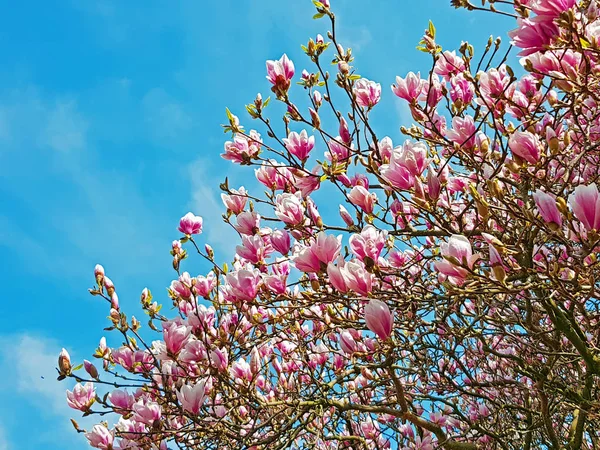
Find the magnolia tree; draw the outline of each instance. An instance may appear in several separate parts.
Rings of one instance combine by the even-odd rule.
[[[59,378],[78,382],[66,396],[69,406],[100,419],[89,431],[73,424],[97,449],[273,449],[298,448],[347,449],[600,449],[600,194],[596,183],[600,173],[600,9],[596,0],[489,0],[478,7],[465,0],[452,0],[456,8],[490,11],[517,21],[509,36],[521,55],[518,78],[498,40],[490,39],[478,57],[468,42],[451,51],[440,48],[432,23],[417,48],[431,57],[431,71],[424,77],[411,72],[397,77],[390,89],[358,75],[351,50],[340,45],[335,34],[336,17],[328,1],[315,1],[316,15],[330,30],[304,45],[307,67],[300,76],[286,55],[265,64],[273,98],[286,109],[279,122],[273,119],[278,106],[259,96],[245,109],[263,135],[248,129],[229,110],[224,160],[252,167],[262,187],[252,191],[223,182],[224,221],[237,231],[240,240],[232,260],[216,255],[202,236],[202,218],[190,212],[181,218],[171,253],[176,274],[164,298],[170,306],[162,308],[144,288],[140,305],[149,317],[147,327],[120,309],[115,287],[100,265],[95,268],[96,285],[90,292],[110,304],[109,340],[102,339],[91,361],[74,368],[65,349],[58,359]],[[394,143],[371,123],[382,95],[401,97],[412,113],[413,125],[400,128],[407,140]],[[198,253],[210,271],[199,276],[186,258]]]

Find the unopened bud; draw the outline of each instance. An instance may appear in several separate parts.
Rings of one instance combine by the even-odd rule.
[[[338,64],[338,68],[340,73],[344,75],[348,74],[350,67],[347,62],[343,61],[340,61]]]
[[[94,273],[96,282],[98,286],[102,286],[104,282],[105,272],[103,266],[99,264],[97,264],[94,269]]]
[[[70,357],[69,353],[63,348],[60,353],[59,355],[58,362],[58,367],[60,375],[62,375],[66,376],[71,374],[71,369],[72,369]]]
[[[98,371],[94,364],[87,360],[84,360],[84,368],[87,373],[94,379],[98,379],[99,376]]]
[[[114,285],[111,279],[110,278],[105,276],[104,279],[104,285],[108,294],[108,296],[112,297],[112,293],[113,294],[115,290]]]
[[[214,256],[214,252],[212,248],[209,244],[205,244],[205,250],[207,255],[210,260],[213,260]]]

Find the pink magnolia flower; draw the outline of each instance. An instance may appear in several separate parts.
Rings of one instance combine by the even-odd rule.
[[[282,164],[272,159],[263,163],[260,168],[254,170],[256,177],[263,185],[272,190],[285,190],[290,183],[293,177],[289,169]]]
[[[228,210],[237,215],[244,211],[246,205],[247,199],[247,193],[244,187],[240,187],[239,191],[234,189],[231,190],[232,194],[228,194],[222,193],[221,196],[223,203]]]
[[[371,299],[368,304],[364,308],[364,316],[367,327],[373,332],[382,340],[387,340],[392,332],[394,320],[389,308],[385,302],[375,299]]]
[[[496,100],[503,97],[505,91],[510,83],[510,76],[507,71],[505,65],[501,65],[499,69],[492,68],[487,71],[481,71],[477,73],[481,94],[487,105],[490,109],[494,105]]]
[[[307,159],[315,144],[315,140],[314,136],[308,137],[306,130],[302,130],[299,134],[295,132],[291,132],[288,136],[289,137],[282,139],[288,151],[298,158],[303,161]]]
[[[387,230],[380,231],[372,225],[368,225],[363,228],[360,234],[354,234],[350,237],[349,242],[352,252],[361,260],[368,256],[375,262],[377,262],[387,240]]]
[[[540,149],[541,145],[537,135],[526,131],[515,131],[509,138],[508,144],[513,154],[534,165],[540,158]]]
[[[453,76],[458,74],[464,71],[465,67],[462,57],[456,55],[456,51],[444,51],[438,58],[435,64],[434,72],[439,75],[443,77],[447,80],[450,80]]]
[[[91,447],[96,448],[103,450],[112,450],[113,448],[114,436],[112,432],[102,424],[94,425],[91,431],[84,434],[88,440]]]
[[[562,224],[562,217],[556,203],[556,198],[554,195],[546,193],[538,189],[533,195],[534,200],[536,204],[538,210],[543,220],[547,223],[553,223],[559,226],[563,225]]]
[[[129,412],[132,408],[135,401],[134,396],[130,394],[126,391],[118,390],[118,389],[113,391],[109,394],[108,398],[112,405],[117,409],[123,412]]]
[[[291,242],[289,233],[285,230],[274,230],[270,236],[271,244],[274,249],[283,255],[285,255],[290,251]]]
[[[444,259],[435,263],[435,268],[441,273],[449,277],[452,282],[459,284],[465,279],[468,274],[468,269],[472,269],[479,255],[473,255],[471,245],[469,241],[465,236],[459,235],[452,235],[447,243],[440,244],[441,254]]]
[[[173,355],[177,354],[186,344],[192,330],[191,327],[172,321],[172,322],[163,322],[163,338],[168,352]]]
[[[340,137],[345,144],[350,144],[352,141],[352,137],[351,137],[348,125],[344,117],[340,117],[339,128],[339,133]]]
[[[358,345],[355,340],[352,334],[348,330],[344,330],[339,337],[340,346],[343,352],[348,354],[352,354],[358,350]]]
[[[527,19],[519,18],[517,21],[517,28],[509,32],[508,34],[512,40],[511,43],[517,47],[523,49],[518,55],[526,56],[539,51],[543,51],[554,39],[559,33],[559,27],[551,21],[540,19],[537,17],[533,19]]]
[[[397,163],[407,168],[412,175],[416,176],[420,176],[427,166],[429,162],[427,158],[427,153],[428,149],[426,144],[422,142],[413,142],[407,139],[403,144]]]
[[[95,401],[95,389],[93,383],[90,382],[83,385],[79,383],[76,384],[72,392],[68,390],[66,391],[67,399],[67,403],[71,408],[82,411],[87,411]]]
[[[250,263],[257,264],[265,261],[272,252],[272,248],[266,243],[264,238],[258,234],[253,236],[242,235],[242,245],[236,246],[236,253]]]
[[[353,88],[353,92],[356,98],[358,105],[366,108],[370,108],[376,105],[380,101],[381,93],[381,85],[379,84],[364,78],[361,78],[355,82]]]
[[[331,161],[345,162],[350,158],[351,154],[352,145],[344,144],[342,138],[338,136],[336,139],[332,139],[327,143],[329,151],[325,153],[326,158]]]
[[[203,220],[201,216],[197,216],[190,212],[189,212],[180,219],[178,230],[182,233],[188,235],[200,234],[202,231]]]
[[[355,261],[351,261],[346,263],[342,271],[342,275],[344,279],[346,286],[353,291],[366,297],[372,290],[373,275],[367,271],[363,264]]]
[[[446,134],[449,139],[467,149],[471,149],[475,145],[476,129],[474,122],[473,117],[469,115],[465,115],[464,118],[457,116],[454,117],[452,121],[452,129],[448,130]]]
[[[473,83],[465,78],[462,73],[455,76],[450,80],[451,89],[450,87],[450,97],[454,103],[455,102],[459,101],[464,105],[469,105],[472,101],[474,97],[475,92],[475,88]]]
[[[253,270],[241,269],[236,271],[228,273],[226,277],[226,284],[224,288],[225,292],[232,301],[251,301],[256,297],[261,281],[261,276],[259,270]]]
[[[348,195],[348,199],[355,205],[361,208],[365,213],[370,214],[373,212],[374,207],[377,197],[375,193],[370,193],[367,189],[360,185],[358,185],[353,187]],[[407,173],[409,171],[406,169]]]
[[[338,263],[337,267],[332,261],[327,266],[327,274],[329,278],[329,281],[334,288],[340,292],[343,293],[347,292],[348,290],[343,272],[344,265],[344,261],[341,255],[338,259]]]
[[[560,14],[568,10],[577,4],[576,0],[537,0],[532,2],[531,9],[536,13],[539,20],[548,21],[552,21],[560,16]]]
[[[228,354],[225,348],[220,349],[216,348],[211,351],[210,355],[210,359],[212,363],[218,371],[223,372],[228,369]]]
[[[591,184],[586,186],[582,185],[577,186],[569,197],[568,201],[576,218],[582,223],[586,230],[600,230],[600,195],[596,183]]]
[[[199,413],[206,399],[206,395],[205,391],[206,385],[206,380],[204,379],[193,385],[187,384],[183,385],[180,390],[176,391],[176,395],[184,410],[195,414]]]
[[[260,154],[260,147],[262,142],[260,134],[253,130],[251,130],[249,134],[249,138],[241,134],[237,133],[235,135],[233,141],[226,141],[224,145],[224,153],[220,156],[224,159],[240,164],[247,163]]]
[[[391,159],[389,164],[385,164],[380,167],[381,176],[394,188],[401,190],[408,190],[415,185],[415,178],[413,174],[403,163],[403,155],[400,149],[394,149],[392,153]]]
[[[260,216],[257,212],[253,211],[241,212],[237,217],[236,225],[233,226],[240,234],[251,235],[256,234],[260,229]]]
[[[280,220],[288,225],[295,226],[304,222],[305,216],[304,217],[305,208],[298,195],[289,193],[277,194],[276,201],[275,214]]]
[[[320,272],[322,264],[326,265],[336,259],[339,254],[341,246],[341,236],[337,237],[320,232],[310,246],[300,250],[293,258],[295,264],[298,270],[309,273],[316,272]]]
[[[269,60],[266,62],[267,74],[267,78],[271,84],[278,87],[286,92],[291,83],[291,80],[295,72],[295,68],[293,62],[288,58],[286,54],[283,54],[279,60]]]
[[[423,92],[425,85],[425,80],[421,80],[420,73],[414,74],[413,72],[409,72],[404,80],[397,76],[396,79],[396,85],[392,85],[392,90],[395,95],[411,103],[415,103]]]
[[[340,216],[346,224],[348,226],[352,226],[354,223],[352,216],[350,215],[348,211],[343,205],[339,205],[339,212]]]
[[[139,399],[133,406],[133,419],[138,422],[144,423],[144,424],[152,426],[154,422],[160,420],[162,412],[162,410],[159,404],[150,400]]]
[[[214,272],[210,271],[206,277],[202,276],[197,276],[193,283],[193,290],[196,295],[200,297],[207,297],[211,291],[215,288],[217,284],[217,280]]]
[[[252,371],[251,371],[250,366],[242,357],[234,363],[230,369],[230,374],[235,381],[239,383],[243,383],[245,381],[251,381],[253,377]]]

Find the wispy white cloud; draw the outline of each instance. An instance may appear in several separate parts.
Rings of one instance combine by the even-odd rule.
[[[86,145],[86,135],[88,128],[88,122],[77,109],[77,104],[73,99],[66,101],[58,101],[55,105],[48,113],[46,126],[40,138],[42,145],[46,145],[55,150],[65,152],[84,149]]]
[[[71,384],[59,383],[56,379],[57,356],[61,347],[53,340],[25,334],[4,336],[0,337],[1,350],[0,367],[7,379],[3,379],[3,384],[10,386],[15,390],[11,395],[17,394],[21,402],[26,401],[29,405],[23,405],[32,411],[28,420],[54,424],[46,432],[37,437],[40,444],[54,442],[58,439],[69,444],[68,448],[84,448],[85,439],[76,433],[70,422],[70,417],[78,417],[77,413],[69,408],[66,403],[65,391]],[[82,427],[91,427],[94,418],[77,419]],[[0,429],[0,450],[8,450],[8,444]]]
[[[4,427],[0,424],[0,450],[10,450],[8,438],[5,431]]]

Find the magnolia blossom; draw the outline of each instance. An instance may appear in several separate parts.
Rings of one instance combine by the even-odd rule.
[[[381,95],[381,85],[379,84],[364,78],[361,78],[355,82],[353,89],[354,94],[358,105],[366,108],[370,108],[376,105],[380,101]]]
[[[457,235],[452,235],[447,243],[440,244],[441,254],[444,259],[435,263],[436,269],[441,273],[449,277],[452,282],[459,284],[467,277],[469,270],[473,268],[475,262],[478,258],[478,255],[473,255],[471,245],[469,241],[465,236]]]
[[[283,54],[279,60],[269,60],[266,62],[267,74],[266,78],[270,81],[269,82],[283,91],[287,91],[289,89],[295,70],[293,62],[288,58],[286,54]]]
[[[289,137],[282,139],[288,151],[301,160],[307,159],[315,144],[315,140],[314,136],[308,136],[306,130],[302,130],[299,134],[295,132],[291,132],[288,136]]]
[[[73,391],[66,390],[67,398],[67,403],[71,408],[83,411],[87,411],[95,401],[95,391],[94,384],[90,382],[83,384],[77,383],[73,390]]]
[[[540,142],[538,136],[527,131],[522,132],[520,131],[516,131],[510,136],[508,144],[513,154],[532,164],[536,164],[540,157]]]
[[[600,195],[597,184],[593,183],[587,186],[583,185],[578,185],[568,199],[569,204],[571,207],[576,218],[582,223],[586,230],[600,230]]]
[[[562,224],[562,217],[556,203],[556,198],[553,194],[548,194],[538,189],[533,195],[533,197],[539,212],[543,220],[548,223],[553,223],[559,226],[563,225]]]
[[[392,85],[392,90],[395,95],[411,103],[416,102],[423,92],[425,86],[426,80],[421,80],[420,73],[409,72],[405,79],[396,76],[396,85]]]
[[[358,186],[353,187],[348,196],[349,200],[355,205],[361,208],[365,213],[370,214],[373,212],[374,207],[377,197],[375,193],[370,193],[367,189],[360,185],[356,185]]]
[[[286,193],[277,195],[275,212],[278,218],[287,224],[292,226],[301,224],[304,220],[305,207],[303,205],[298,195]]]
[[[96,448],[103,450],[112,450],[113,446],[114,438],[113,432],[109,430],[103,425],[99,424],[94,426],[90,432],[85,433],[85,436],[89,442],[91,447]]]
[[[244,211],[246,205],[247,199],[247,193],[244,187],[240,187],[239,190],[232,189],[230,194],[226,194],[222,193],[221,196],[223,203],[228,210],[237,215]]]
[[[192,385],[186,384],[180,388],[176,393],[178,399],[184,409],[194,414],[198,414],[205,402],[206,398],[205,388],[207,383],[204,379]]]
[[[203,220],[201,216],[197,216],[190,212],[189,212],[180,219],[178,230],[184,234],[189,235],[200,234],[202,231]]]
[[[376,299],[371,299],[364,309],[364,316],[367,327],[381,339],[386,341],[390,335],[391,335],[394,321],[391,313],[386,303]]]

